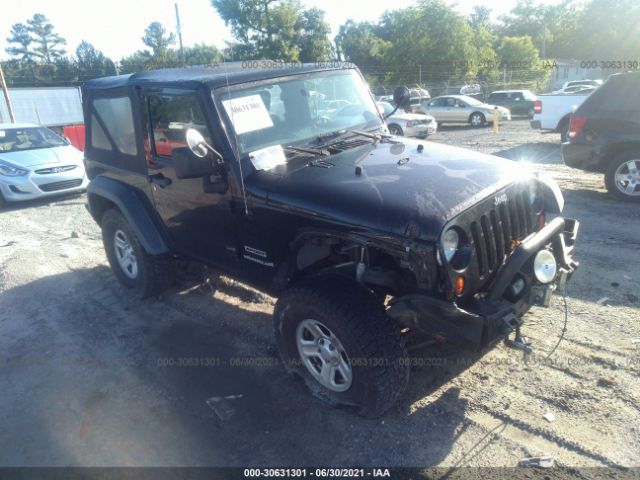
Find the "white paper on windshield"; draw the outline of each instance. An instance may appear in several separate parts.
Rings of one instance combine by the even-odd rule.
[[[268,147],[254,151],[249,154],[251,162],[257,170],[268,170],[278,165],[286,163],[286,157],[283,149],[281,145],[277,145]]]
[[[237,134],[241,134],[265,128],[272,127],[273,123],[269,114],[260,95],[254,95],[226,100],[222,102],[227,113],[231,119]]]

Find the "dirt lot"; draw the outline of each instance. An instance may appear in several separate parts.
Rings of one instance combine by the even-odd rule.
[[[208,278],[195,268],[183,271],[179,285],[162,298],[133,303],[111,274],[104,255],[99,230],[84,208],[84,198],[77,196],[19,206],[0,212],[0,443],[0,466],[88,465],[154,465],[483,466],[515,466],[522,457],[550,455],[566,466],[640,466],[640,271],[637,266],[640,243],[640,208],[607,197],[601,177],[560,166],[559,136],[532,131],[525,120],[517,120],[495,135],[489,129],[445,128],[431,139],[528,162],[556,177],[566,193],[566,214],[582,221],[577,256],[582,265],[568,290],[568,326],[562,342],[555,348],[564,326],[563,298],[555,297],[549,309],[536,309],[527,316],[525,332],[534,342],[535,354],[525,363],[522,354],[500,345],[483,356],[470,357],[445,349],[420,351],[408,392],[396,408],[379,420],[368,420],[324,406],[279,367],[271,333],[271,316],[274,299],[211,271]],[[549,412],[556,416],[552,423],[543,417]]]

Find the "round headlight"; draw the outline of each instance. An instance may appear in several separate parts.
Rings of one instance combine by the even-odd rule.
[[[544,283],[549,283],[555,278],[557,267],[556,261],[552,253],[547,250],[541,250],[536,255],[534,261],[533,270],[535,275],[539,282]]]
[[[442,237],[442,247],[446,260],[449,261],[451,260],[458,249],[459,243],[459,236],[457,232],[454,228],[450,228],[452,229],[447,230]]]

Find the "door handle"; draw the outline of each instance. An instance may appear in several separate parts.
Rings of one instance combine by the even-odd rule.
[[[171,179],[166,177],[161,173],[157,173],[159,174],[150,175],[149,177],[149,181],[156,187],[164,188],[168,186],[172,183]]]

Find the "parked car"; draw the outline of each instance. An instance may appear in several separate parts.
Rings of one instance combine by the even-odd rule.
[[[528,90],[501,90],[492,92],[487,99],[487,103],[504,107],[510,110],[512,115],[522,115],[533,116],[534,106],[537,96]]]
[[[571,86],[554,92],[552,93],[559,94],[588,94],[594,91],[597,87],[593,86],[583,85],[577,85]]]
[[[538,99],[534,103],[534,116],[530,123],[532,129],[540,129],[560,133],[561,142],[566,142],[568,138],[570,116],[588,97],[590,93],[579,92],[575,94],[544,94],[538,95]]]
[[[562,152],[565,163],[572,167],[595,172],[604,173],[606,187],[610,193],[621,199],[640,202],[640,72],[611,75],[605,84],[588,97],[576,110],[571,118],[567,142],[562,144]]]
[[[88,184],[88,179],[85,175],[82,153],[48,128],[33,124],[0,124],[0,207],[7,202],[16,202],[84,190]]]
[[[424,138],[437,132],[437,123],[433,117],[429,115],[410,113],[398,110],[393,114],[387,117],[395,109],[389,102],[377,102],[379,109],[384,116],[390,133],[394,135],[412,137]]]
[[[156,295],[172,283],[172,262],[177,256],[205,263],[278,297],[274,312],[274,331],[283,366],[304,380],[317,397],[333,404],[343,404],[365,416],[378,416],[394,404],[406,387],[410,371],[406,341],[414,335],[427,336],[478,351],[513,333],[512,345],[528,349],[520,333],[523,315],[534,305],[548,305],[555,286],[564,284],[578,265],[572,259],[578,222],[562,217],[563,198],[554,181],[524,173],[521,165],[501,158],[436,143],[390,135],[360,72],[355,67],[330,69],[315,64],[264,70],[232,64],[223,69],[172,69],[90,80],[83,85],[83,103],[87,136],[85,155],[90,183],[87,196],[89,212],[101,227],[106,256],[116,277],[134,297]],[[152,129],[157,125],[185,125],[183,144],[164,157],[155,146]],[[315,108],[309,89],[325,92],[327,100],[343,100],[358,107],[358,116],[323,116]],[[405,88],[393,95],[399,107],[409,106],[410,96]]]
[[[511,120],[511,115],[509,110],[503,107],[484,103],[470,97],[462,95],[451,95],[438,97],[423,103],[419,111],[433,116],[439,124],[448,123],[469,123],[471,126],[478,127],[484,126],[487,122],[493,120],[494,110],[498,110],[500,120]]]
[[[558,92],[563,92],[571,88],[582,86],[587,86],[596,88],[603,84],[602,80],[598,79],[594,80],[588,79],[582,80],[574,80],[566,82]]]

